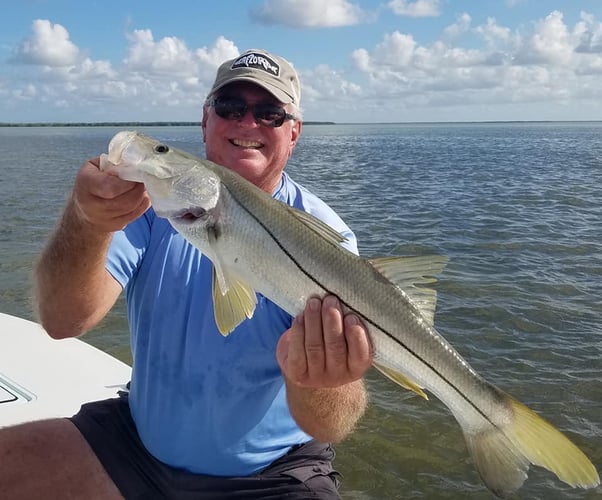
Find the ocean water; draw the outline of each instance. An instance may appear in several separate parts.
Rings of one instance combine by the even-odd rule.
[[[460,124],[305,125],[302,138],[287,168],[290,174],[333,206],[357,234],[361,253],[366,256],[442,254],[451,258],[438,283],[437,328],[483,376],[525,403],[562,429],[602,470],[602,123],[490,123]],[[367,377],[371,398],[370,408],[353,435],[338,447],[337,467],[342,474],[342,496],[347,499],[492,499],[472,466],[458,425],[441,402],[413,397],[374,372]],[[0,128],[0,311],[32,319],[30,278],[33,262],[56,221],[82,160],[105,151],[109,140],[118,129],[113,127]],[[547,472],[536,468],[514,499],[602,499],[602,488],[586,491],[569,489]],[[99,327],[85,336],[85,340],[126,361],[131,361],[124,310],[121,302]],[[203,153],[200,131],[197,127],[141,127],[141,131],[198,155]]]

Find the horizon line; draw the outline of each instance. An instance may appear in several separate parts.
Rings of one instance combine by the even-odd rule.
[[[398,124],[405,125],[451,124],[501,124],[524,123],[600,123],[602,120],[477,120],[433,121],[408,121],[386,122],[340,122],[308,120],[302,121],[303,125],[394,125]],[[78,126],[120,126],[125,125],[148,126],[201,126],[201,121],[172,121],[168,120],[160,121],[153,120],[145,121],[136,121],[127,120],[123,121],[109,121],[87,122],[78,121],[60,122],[0,122],[0,127],[20,127],[53,126],[59,127],[63,126],[67,127]]]

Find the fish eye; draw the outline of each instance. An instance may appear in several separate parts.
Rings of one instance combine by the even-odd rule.
[[[157,153],[163,154],[168,152],[169,151],[169,147],[167,145],[161,144],[159,144],[155,146],[154,151]]]

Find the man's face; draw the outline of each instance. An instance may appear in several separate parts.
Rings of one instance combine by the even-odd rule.
[[[238,119],[228,120],[217,115],[213,107],[204,107],[202,126],[207,159],[231,169],[262,189],[271,194],[278,184],[283,170],[298,139],[301,129],[301,122],[286,119],[281,127],[271,127],[257,123],[250,111]],[[233,97],[244,100],[251,109],[257,104],[267,102],[281,104],[267,91],[251,83],[241,82],[228,85],[219,91],[218,96]]]

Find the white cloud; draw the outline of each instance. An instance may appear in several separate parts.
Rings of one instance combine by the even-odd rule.
[[[500,44],[504,46],[512,41],[513,37],[510,28],[499,26],[494,18],[488,18],[486,24],[475,28],[475,32],[479,34],[483,38],[486,43],[488,48],[495,48],[500,46]]]
[[[231,41],[222,36],[219,36],[212,47],[204,47],[197,49],[195,53],[200,63],[208,67],[212,76],[219,65],[226,60],[234,58],[239,55],[239,51],[235,44]]]
[[[360,7],[346,0],[265,0],[262,6],[252,11],[251,16],[258,21],[267,24],[280,24],[296,28],[317,28],[346,26],[358,24],[364,16]]]
[[[602,72],[602,51],[597,50],[602,38],[602,29],[594,17],[585,13],[572,31],[566,24],[561,13],[554,11],[535,23],[531,32],[515,31],[500,25],[491,17],[484,25],[472,27],[470,16],[460,15],[455,24],[443,31],[445,36],[429,45],[420,45],[410,34],[397,32],[385,35],[382,41],[373,47],[357,49],[351,54],[355,67],[367,80],[368,84],[362,87],[363,99],[400,98],[409,107],[418,104],[428,106],[452,105],[459,102],[490,103],[522,103],[542,102],[548,99],[554,102],[594,98],[602,99],[602,86],[596,84]],[[453,40],[459,35],[468,31],[486,42],[479,48],[465,48],[453,45]]]
[[[602,26],[600,22],[596,20],[594,16],[585,12],[581,12],[581,20],[576,24],[574,33],[578,40],[578,44],[576,48],[576,52],[595,53],[602,53]]]
[[[12,92],[12,96],[16,99],[23,100],[30,100],[34,98],[38,95],[38,91],[35,85],[30,83],[21,88],[16,89]]]
[[[397,119],[472,119],[483,115],[483,109],[496,109],[499,114],[486,119],[513,119],[511,114],[541,103],[539,110],[546,112],[566,103],[591,118],[602,112],[602,26],[596,16],[583,12],[575,25],[569,25],[561,12],[554,11],[531,23],[510,29],[492,18],[478,24],[469,13],[459,13],[454,23],[442,29],[439,37],[427,43],[407,32],[393,31],[382,35],[378,43],[350,46],[350,64],[327,65],[319,54],[314,65],[304,62],[305,67],[298,67],[303,87],[304,116],[308,119],[332,119],[338,121],[375,121],[392,119],[391,108],[405,110]],[[11,66],[0,78],[0,112],[10,111],[14,117],[23,109],[45,112],[45,119],[53,121],[59,116],[76,121],[133,120],[200,120],[202,104],[220,63],[239,55],[235,42],[220,36],[201,47],[189,46],[183,39],[172,36],[156,39],[151,30],[135,30],[126,36],[126,47],[120,61],[97,60],[72,42],[66,28],[46,20],[38,20],[32,24],[31,34],[15,48],[12,62],[23,66]],[[319,26],[316,11],[332,25],[346,18],[342,13],[326,15],[322,2],[268,2],[261,4],[272,9],[273,20],[284,15],[279,6],[298,7],[303,4],[307,9],[297,16],[296,11],[288,11],[288,17],[299,17],[298,23],[311,27]],[[356,21],[362,15],[354,3],[335,1],[327,4],[350,9]],[[28,115],[33,122],[41,118]]]
[[[102,80],[108,80],[118,78],[118,73],[113,68],[110,62],[105,60],[93,60],[87,57],[82,59],[75,65],[56,67],[46,70],[46,78],[51,80],[60,81],[86,81],[93,80],[97,81]]]
[[[194,69],[195,64],[194,55],[186,46],[184,42],[175,37],[165,37],[155,43],[151,30],[134,30],[128,37],[130,44],[128,55],[125,61],[126,66],[130,69],[136,71],[142,71],[148,73],[165,74],[169,75],[187,73]]]
[[[150,30],[136,30],[127,35],[128,49],[122,64],[115,67],[108,61],[83,57],[80,49],[69,40],[69,34],[65,28],[46,20],[38,20],[33,23],[31,36],[20,44],[13,59],[12,63],[33,65],[26,76],[21,70],[23,84],[14,83],[10,93],[15,100],[37,101],[66,111],[75,110],[105,114],[108,120],[112,119],[110,113],[124,114],[124,110],[133,110],[137,113],[155,114],[151,119],[165,118],[162,109],[169,108],[187,116],[173,118],[171,114],[168,119],[190,119],[190,109],[199,110],[193,116],[199,119],[203,100],[211,85],[218,65],[227,59],[237,56],[239,52],[234,42],[219,36],[211,46],[189,49],[184,42],[176,37],[165,37],[157,41]]]
[[[444,33],[446,34],[448,38],[456,38],[461,35],[469,31],[471,25],[472,19],[470,15],[465,12],[457,17],[455,22],[444,29]]]
[[[396,32],[385,35],[383,41],[370,52],[365,49],[358,49],[352,53],[352,57],[358,69],[369,74],[373,81],[391,79],[399,81],[405,81],[412,78],[418,81],[428,75],[436,75],[445,68],[463,68],[483,63],[483,54],[476,50],[465,49],[453,47],[440,41],[436,42],[430,47],[424,47],[419,45],[410,34]]]
[[[300,78],[303,88],[304,102],[311,102],[326,99],[330,102],[339,102],[343,103],[356,97],[361,94],[361,87],[357,84],[349,81],[338,71],[329,67],[328,65],[322,64],[311,70],[304,71],[300,74]]]
[[[136,30],[127,36],[130,43],[127,57],[124,62],[127,69],[149,77],[151,76],[172,78],[176,76],[183,81],[190,83],[195,80],[210,84],[218,66],[225,60],[233,58],[239,54],[239,50],[233,42],[221,36],[217,38],[213,46],[209,47],[202,47],[195,50],[189,49],[183,41],[175,37],[165,37],[155,42],[151,30]]]
[[[439,5],[441,0],[391,0],[386,6],[393,11],[396,15],[412,17],[434,17],[439,16],[440,12]]]
[[[524,57],[524,62],[543,63],[549,63],[555,65],[567,65],[571,63],[574,53],[574,45],[567,27],[564,22],[562,13],[558,11],[553,11],[544,19],[537,22],[535,28],[534,34],[527,40],[523,47],[523,53],[519,55]]]
[[[375,47],[373,52],[373,56],[379,66],[386,66],[392,68],[399,68],[409,66],[413,64],[416,53],[417,44],[412,35],[404,34],[397,31],[390,35],[385,35],[383,42]]]
[[[68,66],[76,63],[80,55],[78,47],[70,41],[68,32],[61,24],[53,24],[47,20],[38,19],[33,22],[32,27],[33,32],[32,36],[22,41],[16,51],[13,62],[41,65],[52,67]]]

